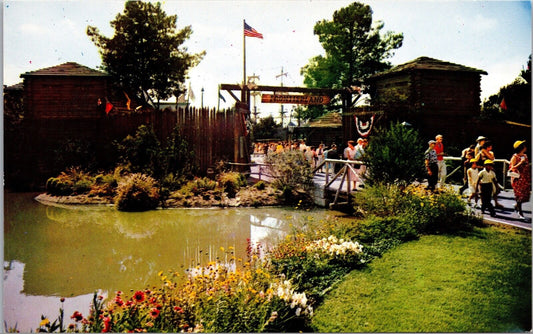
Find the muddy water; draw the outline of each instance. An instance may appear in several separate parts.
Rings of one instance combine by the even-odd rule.
[[[104,295],[112,295],[119,290],[128,292],[132,289],[141,289],[159,284],[158,272],[170,269],[180,271],[218,259],[222,261],[230,255],[227,250],[234,247],[235,257],[245,259],[248,240],[265,248],[274,244],[294,227],[305,223],[308,219],[325,220],[338,213],[324,210],[303,211],[290,208],[170,209],[136,213],[119,212],[109,206],[56,206],[44,205],[34,200],[35,194],[14,194],[6,193],[4,199],[4,270],[3,313],[7,326],[25,332],[37,329],[41,314],[55,318],[60,304],[59,298],[64,297],[65,316],[69,317],[76,310],[87,313],[92,294],[96,291]]]

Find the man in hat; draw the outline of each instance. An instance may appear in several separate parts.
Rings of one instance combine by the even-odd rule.
[[[485,143],[485,142],[487,139],[487,138],[483,136],[479,136],[476,140],[477,144],[474,151],[474,157],[477,157]]]
[[[437,183],[438,177],[438,163],[437,154],[434,148],[436,143],[435,139],[428,142],[428,148],[425,153],[425,163],[428,175],[428,185],[427,189],[433,191],[434,191]]]
[[[476,192],[481,192],[481,200],[482,204],[481,209],[482,213],[484,213],[485,209],[488,209],[492,217],[496,216],[494,207],[491,202],[492,197],[494,189],[499,187],[496,177],[496,175],[493,170],[493,160],[487,159],[484,163],[484,169],[478,174],[478,178],[476,186]]]

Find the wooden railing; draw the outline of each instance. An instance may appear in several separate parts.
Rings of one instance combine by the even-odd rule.
[[[355,170],[354,165],[364,165],[364,162],[356,160],[327,159],[326,159],[325,158],[321,163],[312,170],[313,174],[317,174],[317,171],[325,169],[325,183],[322,190],[326,193],[328,191],[335,180],[340,179],[340,184],[336,190],[334,199],[330,206],[334,206],[340,204],[348,204],[350,200],[350,194],[352,190],[352,181],[356,181],[360,182],[362,181],[358,176],[358,172]],[[342,191],[345,181],[346,185],[347,202],[339,203],[339,196]],[[337,164],[343,166],[336,172],[335,172]],[[356,176],[356,180],[351,180],[352,174]],[[330,181],[330,171],[333,176]]]
[[[495,159],[494,162],[498,164],[502,162],[502,174],[501,183],[504,187],[506,187],[508,178],[507,173],[510,162],[509,160],[505,159]],[[447,161],[460,161],[459,166],[455,168],[452,172],[448,173],[447,172],[446,178],[450,177],[455,173],[463,168],[462,159],[463,158],[459,157],[444,156],[444,160]]]

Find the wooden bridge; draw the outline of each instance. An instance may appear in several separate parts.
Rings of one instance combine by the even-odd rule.
[[[357,176],[354,165],[363,165],[362,161],[331,159],[326,159],[313,170],[313,180],[315,185],[314,196],[314,200],[317,205],[331,208],[350,204],[352,192],[356,191],[353,186],[354,181],[358,182],[358,187],[361,181]],[[250,177],[268,182],[272,181],[273,177],[270,172],[268,165],[264,163],[264,154],[253,154],[250,166]],[[356,177],[355,181],[353,178],[354,174]]]

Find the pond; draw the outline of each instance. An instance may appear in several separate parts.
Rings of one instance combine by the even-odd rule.
[[[229,256],[228,249],[234,249],[236,258],[246,259],[246,249],[249,241],[267,248],[285,236],[293,226],[298,226],[310,219],[323,220],[342,213],[318,209],[310,211],[276,207],[258,208],[169,209],[137,213],[120,212],[109,206],[57,205],[44,205],[33,199],[38,194],[28,193],[4,193],[4,267],[3,316],[8,329],[16,327],[21,332],[35,331],[43,314],[54,320],[57,316],[61,297],[66,298],[63,305],[68,323],[73,312],[79,311],[87,315],[94,291],[106,296],[112,295],[119,290],[126,292],[159,285],[158,271],[175,270],[185,273],[187,269],[216,260],[224,261]]]

